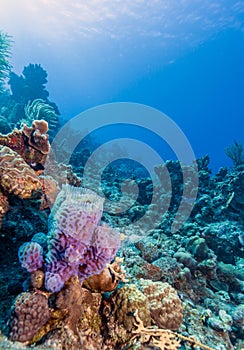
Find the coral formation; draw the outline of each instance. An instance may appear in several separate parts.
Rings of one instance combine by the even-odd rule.
[[[44,324],[49,320],[50,316],[50,312],[47,299],[44,295],[35,293],[28,293],[24,292],[17,296],[14,302],[11,312],[10,322],[10,326],[11,330],[9,336],[11,340],[25,342],[32,339],[33,337]]]
[[[148,343],[151,345],[161,349],[162,350],[176,350],[180,348],[180,341],[175,334],[165,329],[157,329],[153,328],[145,327],[141,319],[138,314],[138,313],[137,309],[135,313],[134,312],[136,330],[133,331],[134,335],[132,339],[139,338],[141,343]]]
[[[18,254],[21,265],[24,268],[29,272],[32,272],[37,270],[42,267],[43,263],[43,251],[42,246],[35,242],[27,242],[22,245],[19,249]]]
[[[45,87],[47,80],[47,72],[38,64],[30,64],[23,69],[22,75],[18,75],[12,71],[9,74],[10,66],[8,61],[9,53],[9,47],[10,41],[8,36],[0,32],[0,53],[1,58],[0,71],[0,93],[3,89],[2,84],[4,79],[9,75],[9,79],[8,83],[11,91],[6,91],[6,93],[1,95],[0,107],[1,111],[0,122],[0,130],[4,135],[10,132],[12,128],[20,128],[24,124],[30,126],[35,119],[43,119],[48,122],[49,126],[48,134],[51,140],[54,138],[59,126],[59,117],[60,113],[56,104],[48,100],[48,96],[49,94]]]
[[[18,153],[14,151],[10,148],[5,146],[0,146],[0,185],[3,192],[9,194],[13,194],[18,196],[23,199],[26,198],[30,198],[33,192],[41,189],[41,184],[35,172],[28,165]]]
[[[35,193],[41,194],[41,204],[40,209],[51,208],[62,185],[68,183],[77,186],[81,186],[81,181],[73,172],[71,166],[56,163],[53,159],[52,163],[53,165],[51,172],[53,176],[44,175],[40,176],[43,172],[47,157],[50,151],[50,146],[47,135],[48,125],[46,121],[42,120],[34,120],[31,128],[25,125],[19,130],[15,129],[10,133],[6,135],[0,134],[0,223],[9,208],[9,195],[13,194],[22,199],[27,199],[32,198]]]
[[[131,338],[131,342],[133,339],[140,338],[137,344],[133,343],[136,346],[142,343],[149,344],[149,346],[157,347],[162,350],[178,350],[181,346],[181,340],[185,341],[193,345],[194,348],[198,346],[203,349],[208,350],[215,350],[207,345],[201,343],[195,339],[191,337],[187,337],[181,334],[173,332],[169,330],[152,327],[145,327],[143,323],[138,314],[138,310],[136,310],[134,314],[135,321],[135,325],[136,329],[133,332],[134,336]]]
[[[140,279],[138,282],[138,287],[147,298],[149,301],[149,305],[151,317],[156,325],[160,328],[163,328],[171,330],[176,330],[180,327],[183,317],[183,312],[181,302],[179,298],[175,289],[171,287],[168,283],[158,282],[154,282],[150,280],[146,280]]]
[[[53,177],[49,176],[45,176],[41,175],[39,178],[42,188],[42,201],[40,209],[42,210],[46,208],[52,208],[53,205],[57,196],[61,189],[58,183]]]
[[[27,118],[23,121],[26,125],[30,124],[35,120],[45,120],[48,124],[49,133],[48,131],[49,136],[54,136],[54,133],[57,131],[58,127],[58,115],[54,107],[43,100],[41,99],[36,99],[28,102],[24,109],[26,117]]]
[[[150,307],[149,302],[147,298],[136,286],[137,285],[129,284],[124,286],[116,291],[112,298],[115,305],[116,313],[115,315],[117,323],[123,325],[127,331],[131,332],[134,327],[134,312],[138,309],[138,314],[142,321],[145,326],[151,325]]]
[[[89,335],[99,334],[102,326],[102,320],[99,311],[101,307],[102,298],[101,294],[97,293],[92,293],[86,289],[82,287],[77,277],[70,280],[65,286],[58,294],[55,303],[56,307],[63,313],[63,321],[72,331],[76,336],[80,330],[89,330]]]
[[[78,279],[73,278],[73,283],[67,283],[65,287],[61,290],[56,299],[55,303],[58,309],[62,310],[66,318],[65,322],[71,329],[75,333],[77,333],[77,325],[81,315],[83,309],[84,293]]]
[[[81,182],[72,171],[71,167],[53,161],[51,152],[43,165],[51,165],[49,171],[41,173],[28,160],[28,149],[38,150],[39,141],[34,139],[33,135],[46,135],[46,124],[38,122],[31,128],[27,127],[15,133],[11,144],[11,136],[1,135],[9,145],[3,145],[14,158],[19,156],[27,170],[31,170],[38,182],[38,192],[42,190],[42,218],[40,222],[40,196],[36,199],[31,190],[24,201],[4,184],[1,188],[0,212],[3,216],[10,205],[11,210],[5,215],[1,237],[3,243],[0,256],[3,260],[0,282],[2,301],[8,303],[1,308],[1,324],[14,297],[22,291],[22,281],[25,293],[19,295],[22,304],[13,304],[9,323],[11,339],[32,344],[37,349],[49,348],[56,349],[131,349],[135,348],[188,349],[193,346],[204,349],[242,350],[244,287],[243,262],[243,243],[244,205],[243,201],[244,177],[242,164],[229,171],[223,167],[215,176],[210,176],[208,156],[197,160],[199,171],[199,192],[192,212],[187,222],[173,236],[171,226],[181,199],[182,189],[182,175],[179,162],[169,160],[166,166],[158,166],[158,174],[162,181],[167,166],[170,175],[169,180],[174,188],[168,211],[163,216],[165,201],[171,194],[166,182],[163,195],[160,180],[153,189],[149,178],[138,179],[139,197],[126,212],[112,215],[103,212],[103,200],[93,192],[79,188]],[[150,231],[145,223],[145,232],[135,225],[127,230],[126,224],[134,222],[148,211],[151,221],[160,223]],[[102,219],[123,228],[125,239],[119,250],[120,235],[108,225],[100,223]],[[124,177],[117,176],[110,194],[113,199],[121,196],[119,185]],[[41,322],[33,310],[41,304],[46,313],[45,323]],[[108,196],[112,179],[110,173],[105,176],[104,190]],[[161,207],[149,203],[153,190],[162,202]],[[7,173],[8,161],[1,162],[1,173]],[[23,272],[13,257],[18,251]],[[28,322],[21,322],[29,317],[35,326],[28,330]],[[116,253],[121,258],[113,261]],[[128,182],[128,195],[132,185]],[[6,249],[12,254],[3,254]],[[48,225],[47,220],[52,207]],[[80,162],[76,159],[77,169]],[[26,310],[28,316],[22,316]],[[34,233],[38,232],[26,243]]]
[[[95,192],[81,188],[75,188],[69,185],[63,185],[62,190],[59,194],[52,209],[49,219],[49,232],[47,236],[47,244],[48,250],[45,256],[45,288],[53,293],[61,290],[67,280],[77,274],[81,282],[88,277],[101,272],[114,257],[120,245],[120,237],[118,233],[108,226],[104,225],[99,225],[101,219],[103,208],[103,199],[95,194]],[[43,258],[41,246],[34,242],[29,242],[20,248],[19,255],[22,266],[26,268],[30,273],[42,266]]]
[[[88,278],[84,281],[83,286],[93,291],[106,292],[110,292],[116,289],[120,281],[126,282],[125,275],[124,271],[120,265],[121,259],[115,258],[115,261],[111,264],[107,264],[107,267],[99,274],[95,274]]]
[[[0,145],[6,146],[10,148],[17,153],[22,157],[24,161],[34,168],[39,164],[41,169],[46,160],[48,154],[50,150],[50,145],[48,140],[48,136],[46,133],[48,129],[48,126],[45,120],[41,120],[39,121],[33,121],[32,126],[23,125],[22,129],[18,130],[15,128],[13,132],[6,135],[0,135]]]
[[[23,134],[27,137],[29,146],[30,146],[44,154],[48,154],[50,150],[50,146],[48,141],[48,137],[46,134],[48,130],[48,123],[44,120],[34,120],[32,124],[32,127],[29,127],[26,125],[23,126]]]

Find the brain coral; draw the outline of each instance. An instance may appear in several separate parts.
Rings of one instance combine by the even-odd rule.
[[[140,279],[138,283],[139,283],[139,288],[144,295],[148,298],[150,306],[150,310],[151,316],[155,323],[159,328],[163,328],[173,330],[177,330],[181,324],[183,315],[182,310],[181,302],[177,294],[176,290],[167,283],[159,282],[153,282],[149,280]]]
[[[48,321],[50,317],[50,313],[48,305],[48,301],[45,296],[41,294],[33,293],[26,293],[26,292],[18,295],[14,302],[11,312],[10,323],[10,331],[9,336],[11,340],[15,341],[19,341],[23,342],[31,340],[41,327]]]
[[[5,146],[0,146],[0,185],[4,192],[16,195],[23,199],[30,198],[33,192],[41,189],[41,184],[36,174],[22,158],[18,153],[14,151],[10,148]]]

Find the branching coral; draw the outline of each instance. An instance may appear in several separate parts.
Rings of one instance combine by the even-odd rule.
[[[198,346],[206,350],[215,350],[210,347],[199,342],[193,338],[187,337],[169,330],[152,327],[147,327],[145,328],[142,321],[138,315],[137,309],[134,314],[136,330],[131,332],[135,334],[130,340],[131,343],[135,338],[140,339],[140,343],[147,343],[153,346],[155,346],[163,350],[177,350],[180,348],[181,340],[191,343],[194,347]]]

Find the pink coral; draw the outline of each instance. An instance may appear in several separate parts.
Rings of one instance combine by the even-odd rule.
[[[99,273],[106,268],[107,264],[112,261],[120,245],[120,234],[107,225],[99,225],[101,219],[103,207],[103,199],[94,192],[83,188],[75,188],[69,185],[63,185],[62,190],[57,197],[51,212],[49,219],[49,232],[47,236],[47,251],[43,268],[45,272],[45,287],[48,291],[55,292],[60,291],[68,279],[77,274],[81,282],[86,278]],[[21,265],[31,272],[41,267],[43,262],[41,251],[41,246],[34,242],[24,244],[20,249],[19,254]]]
[[[22,267],[26,269],[28,272],[32,272],[37,270],[37,269],[42,267],[43,263],[43,250],[41,246],[38,243],[34,242],[27,242],[29,243],[24,243],[19,249],[18,253],[20,262]]]
[[[31,340],[41,327],[48,321],[50,317],[50,313],[48,305],[48,301],[46,297],[40,294],[30,293],[21,293],[15,300],[11,311],[10,326],[10,332],[9,336],[11,340],[23,342]]]

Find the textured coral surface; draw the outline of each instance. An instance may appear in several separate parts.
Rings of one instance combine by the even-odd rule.
[[[48,321],[50,316],[50,312],[48,306],[47,298],[41,294],[29,293],[21,293],[15,300],[12,308],[10,322],[11,330],[9,336],[11,340],[19,341],[24,342],[33,338],[33,337],[44,324]]]
[[[14,151],[10,148],[5,146],[0,146],[0,185],[4,193],[13,194],[18,196],[23,199],[26,198],[30,198],[33,192],[41,189],[41,184],[36,174],[21,157]]]
[[[243,348],[243,306],[244,301],[243,248],[243,203],[241,199],[243,169],[237,168],[232,171],[222,170],[211,178],[208,166],[208,157],[198,160],[199,172],[199,192],[190,218],[173,236],[170,227],[180,201],[181,183],[178,162],[168,161],[167,166],[174,188],[170,208],[166,216],[160,216],[162,208],[147,203],[153,191],[149,179],[138,180],[139,192],[138,201],[123,214],[102,212],[103,200],[93,192],[65,185],[61,191],[61,184],[68,183],[80,186],[69,167],[56,164],[60,172],[42,176],[40,192],[45,196],[44,211],[40,212],[40,198],[32,195],[35,191],[30,191],[27,198],[19,198],[18,192],[10,194],[7,183],[2,189],[1,206],[4,216],[2,220],[0,255],[1,263],[0,286],[1,297],[0,320],[4,334],[13,340],[20,340],[22,344],[14,343],[0,336],[0,348],[26,348],[25,342],[38,344],[30,345],[37,349],[86,349],[119,350],[134,349],[190,349],[195,346],[200,349],[239,350]],[[115,198],[119,198],[121,180],[117,173],[111,190],[111,171],[106,178],[105,190]],[[136,225],[127,229],[126,225],[139,217],[148,210],[150,215],[144,230],[139,231]],[[119,250],[120,236],[113,226],[121,227],[124,234],[124,241]],[[149,223],[157,220],[161,218],[159,226],[148,230]],[[33,171],[39,182],[38,172],[25,162],[26,169]],[[1,162],[1,172],[6,175],[5,163]],[[159,183],[154,189],[157,195],[161,195]],[[21,269],[18,260],[18,248],[20,261],[25,269]],[[107,220],[111,225],[103,224],[101,220]],[[41,316],[35,312],[41,306]],[[112,261],[116,253],[119,260]],[[32,324],[29,329],[29,318]],[[10,155],[15,151],[11,148]],[[159,174],[164,171],[162,166]]]

